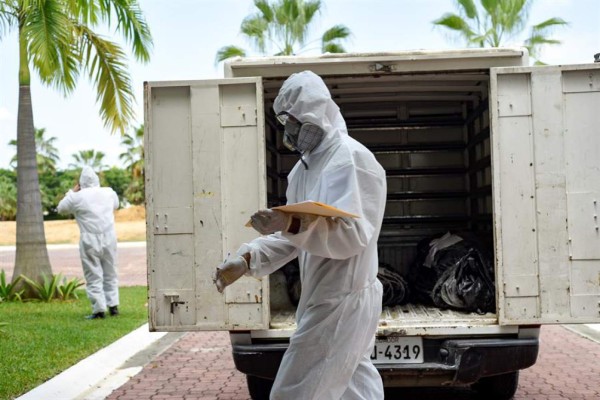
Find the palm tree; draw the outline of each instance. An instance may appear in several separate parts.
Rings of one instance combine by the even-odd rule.
[[[152,39],[137,0],[97,0],[75,1],[53,0],[1,0],[0,5],[0,40],[11,29],[18,29],[19,51],[19,97],[17,129],[17,230],[15,267],[13,277],[24,275],[41,282],[44,274],[52,274],[46,246],[37,165],[30,83],[32,70],[37,73],[41,81],[62,91],[65,95],[73,91],[81,71],[86,74],[97,89],[97,99],[100,105],[100,114],[106,126],[112,131],[125,132],[133,115],[132,100],[133,95],[130,78],[126,70],[127,64],[125,53],[120,46],[93,30],[104,25],[114,26],[131,46],[133,54],[137,59],[145,62],[149,60]]]
[[[132,204],[143,204],[145,197],[144,170],[144,148],[143,144],[144,134],[144,124],[137,127],[132,135],[127,134],[123,136],[121,143],[127,150],[119,155],[120,159],[124,162],[127,169],[131,175],[131,180],[125,192],[126,199]]]
[[[132,135],[128,134],[124,134],[120,144],[125,147],[126,151],[120,154],[119,158],[123,161],[126,168],[130,171],[132,178],[136,179],[142,177],[143,177],[144,165],[144,148],[143,144],[144,134],[144,125],[142,124],[134,130]]]
[[[301,0],[277,0],[272,4],[267,0],[255,0],[254,4],[258,11],[244,19],[241,25],[241,32],[261,54],[292,55],[305,51],[311,50],[306,43],[309,29],[317,13],[319,13],[322,5],[320,0],[305,1]],[[340,42],[348,38],[351,34],[349,29],[343,25],[335,25],[324,33],[320,39],[321,43],[321,52],[340,53],[346,52]],[[217,63],[234,56],[246,56],[246,50],[232,45],[223,47],[217,52],[216,59]]]
[[[432,24],[449,29],[460,35],[469,46],[486,47],[484,46],[498,47],[502,45],[524,31],[529,17],[529,9],[534,0],[480,0],[482,10],[475,4],[474,0],[457,0],[459,13],[446,13]],[[531,27],[530,35],[523,43],[528,50],[532,58],[537,60],[536,64],[543,64],[539,59],[541,47],[546,44],[551,45],[560,43],[560,41],[547,37],[555,27],[569,25],[562,18],[550,18]]]
[[[105,153],[91,149],[89,150],[80,150],[78,153],[72,154],[73,159],[74,157],[75,163],[70,163],[70,167],[77,169],[81,169],[85,166],[88,166],[98,173],[108,166],[102,162],[105,156]]]
[[[57,139],[56,137],[45,138],[45,128],[36,129],[34,133],[36,149],[36,159],[38,167],[38,174],[47,173],[54,173],[56,170],[56,165],[60,158],[58,154],[58,150],[54,144]],[[13,168],[17,168],[17,155],[15,154],[9,163]],[[8,144],[17,148],[17,140],[12,139]]]

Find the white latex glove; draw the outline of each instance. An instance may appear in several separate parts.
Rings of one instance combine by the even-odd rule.
[[[216,275],[214,281],[219,292],[223,293],[224,289],[236,281],[248,271],[248,265],[245,258],[242,256],[235,256],[226,260],[222,264],[217,267]]]
[[[276,210],[267,209],[265,210],[260,210],[251,216],[251,226],[261,234],[269,234],[280,231],[287,231],[292,220],[291,214]]]

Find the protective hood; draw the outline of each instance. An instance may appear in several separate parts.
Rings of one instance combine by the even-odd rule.
[[[80,176],[79,183],[81,188],[99,187],[99,179],[97,175],[90,166],[84,166]]]
[[[298,73],[292,74],[283,84],[274,102],[273,108],[276,114],[285,111],[303,123],[309,122],[322,128],[325,132],[325,137],[322,142],[312,153],[320,152],[332,145],[340,135],[347,134],[346,126],[338,106],[332,99],[329,91],[322,78],[311,71],[305,71]]]

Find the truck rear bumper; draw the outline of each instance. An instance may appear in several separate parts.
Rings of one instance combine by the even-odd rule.
[[[437,352],[433,352],[422,364],[378,364],[377,368],[382,376],[385,386],[424,386],[447,385],[467,385],[475,382],[482,377],[506,373],[530,367],[536,362],[539,348],[539,342],[537,338],[509,339],[496,338],[492,339],[455,339],[442,341]],[[276,344],[233,344],[233,358],[237,369],[246,374],[268,379],[274,379],[285,351],[288,345],[284,343]]]

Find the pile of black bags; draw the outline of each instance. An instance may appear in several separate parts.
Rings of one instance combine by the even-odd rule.
[[[383,288],[383,295],[382,306],[384,307],[404,304],[409,301],[410,293],[406,280],[390,266],[386,264],[380,263],[377,277],[382,284]]]
[[[417,255],[416,259],[410,270],[409,280],[413,294],[412,301],[435,306],[444,309],[448,308],[465,311],[483,313],[495,311],[495,293],[494,270],[490,254],[476,241],[448,233],[442,237],[425,239],[418,244]]]
[[[491,254],[475,239],[468,238],[467,235],[458,235],[449,233],[422,240],[417,246],[417,255],[406,276],[402,276],[390,265],[380,263],[377,276],[383,287],[383,307],[401,305],[409,302],[434,306],[444,309],[452,309],[470,312],[486,313],[495,311],[495,293],[494,270]],[[286,278],[288,294],[293,305],[297,306],[301,291],[298,261],[295,259],[282,268]]]

